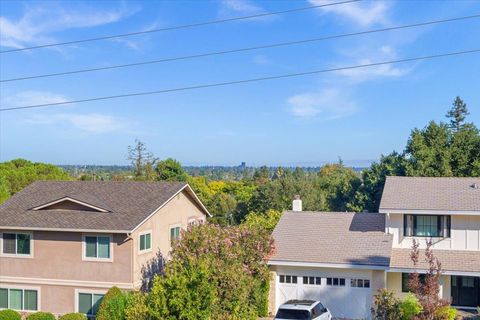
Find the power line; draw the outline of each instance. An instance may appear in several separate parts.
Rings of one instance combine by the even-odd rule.
[[[201,54],[183,56],[145,61],[133,63],[103,67],[83,69],[74,70],[62,72],[36,75],[0,80],[0,82],[10,82],[28,80],[40,78],[60,76],[83,73],[93,72],[121,68],[132,67],[183,60],[199,58],[220,55],[270,48],[295,45],[347,37],[363,35],[388,31],[410,28],[430,25],[457,21],[478,18],[480,18],[480,14],[466,16],[430,21],[412,24],[383,28],[351,33],[332,35],[294,41],[277,43],[243,48],[229,50],[209,52]]]
[[[470,50],[460,51],[424,56],[395,60],[357,65],[342,67],[310,71],[298,73],[294,73],[272,76],[239,80],[225,82],[205,84],[167,89],[143,92],[125,94],[99,97],[75,100],[61,102],[31,105],[16,107],[4,108],[0,109],[0,112],[23,109],[28,109],[71,104],[113,99],[138,96],[149,95],[173,92],[207,88],[254,82],[303,76],[338,71],[362,68],[390,64],[407,62],[431,59],[443,57],[454,56],[472,53],[479,53],[480,49],[474,49]]]
[[[11,49],[2,51],[0,53],[6,53],[50,47],[80,43],[97,41],[125,37],[147,34],[165,31],[169,31],[216,24],[228,22],[264,17],[269,16],[303,11],[318,8],[339,5],[361,1],[363,0],[348,0],[344,1],[324,4],[297,8],[271,12],[225,19],[208,21],[183,25],[148,30],[114,35],[106,36],[62,42],[41,45],[22,48]]]

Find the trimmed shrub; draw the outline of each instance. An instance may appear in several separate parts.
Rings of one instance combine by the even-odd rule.
[[[398,320],[402,319],[402,311],[400,307],[400,301],[395,297],[394,293],[385,289],[380,289],[374,297],[374,306],[372,309],[372,315],[373,319],[392,320]]]
[[[58,320],[87,320],[87,316],[85,314],[81,313],[68,313],[70,314],[66,314],[60,317]]]
[[[95,319],[98,320],[123,320],[125,311],[126,303],[126,297],[119,288],[115,286],[109,289],[109,290],[103,298],[101,302],[97,313]]]
[[[405,320],[410,320],[414,318],[414,316],[415,316],[421,313],[423,309],[418,299],[412,293],[408,293],[404,300],[400,302],[400,308],[402,312],[402,319]]]
[[[1,310],[0,313],[0,320],[21,320],[21,315],[17,311],[9,309],[5,309],[7,310]]]
[[[52,313],[48,312],[36,312],[27,316],[26,320],[56,320],[55,316]]]
[[[146,293],[138,292],[127,293],[126,297],[125,320],[144,320],[148,318],[148,307],[146,303]]]
[[[455,320],[457,315],[457,309],[453,308],[449,306],[444,306],[436,311],[435,318],[441,320]]]

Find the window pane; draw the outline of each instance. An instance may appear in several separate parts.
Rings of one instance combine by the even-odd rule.
[[[146,235],[146,239],[145,242],[146,240],[145,247],[146,249],[150,249],[151,247],[151,235],[150,233]]]
[[[357,283],[356,279],[351,279],[351,287],[357,287]]]
[[[370,281],[368,280],[364,280],[364,288],[370,288]]]
[[[341,278],[339,279],[340,281],[340,286],[345,286],[345,278]]]
[[[140,250],[145,250],[145,236],[147,235],[141,235],[140,238]]]
[[[297,281],[297,276],[292,276],[292,283],[295,283],[296,285]]]
[[[22,306],[23,298],[23,293],[21,289],[10,289],[10,309],[21,310],[23,309],[23,304]]]
[[[104,296],[103,294],[94,294],[93,297],[93,314],[96,314],[98,310],[98,308]]]
[[[16,252],[16,235],[14,234],[7,233],[3,233],[3,253],[10,254],[15,254]]]
[[[28,234],[17,234],[17,254],[30,254],[30,235]]]
[[[327,278],[327,285],[332,285],[332,278]]]
[[[339,282],[339,279],[337,278],[333,278],[333,284],[334,286],[338,286]]]
[[[292,276],[288,275],[286,277],[286,283],[291,283],[291,277]]]
[[[79,303],[78,310],[81,313],[88,314],[92,314],[92,296],[91,294],[79,293],[79,297],[78,302]]]
[[[36,311],[37,309],[37,291],[35,290],[25,290],[24,293],[24,309],[27,310],[31,310]]]
[[[284,283],[285,281],[285,276],[284,275],[280,275],[280,281],[279,279],[280,283]]]
[[[316,277],[316,285],[321,285],[321,277]]]
[[[303,284],[308,284],[308,280],[309,278],[304,276],[303,279]]]
[[[108,237],[98,237],[98,258],[110,258],[110,238]]]
[[[85,236],[86,246],[86,257],[90,257],[95,258],[97,257],[97,246],[96,248],[97,241],[97,237],[91,237],[87,236],[86,238]]]
[[[0,289],[0,309],[8,309],[8,289]]]

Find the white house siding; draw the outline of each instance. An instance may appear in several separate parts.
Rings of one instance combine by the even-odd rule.
[[[273,312],[277,310],[280,305],[288,300],[295,299],[309,299],[321,301],[331,312],[334,317],[349,318],[351,319],[370,318],[370,312],[373,294],[381,287],[385,287],[385,272],[360,269],[324,268],[290,267],[282,266],[274,266],[275,284],[273,289],[275,292],[275,308]],[[352,288],[350,284],[350,279],[366,279],[370,280],[370,288]],[[320,286],[316,285],[303,285],[303,276],[313,276],[322,278],[322,283]],[[345,286],[327,286],[326,281],[326,277],[339,278],[345,278]],[[288,284],[279,282],[279,275],[292,275],[298,277],[297,284]]]
[[[408,294],[403,292],[402,291],[402,273],[396,272],[387,272],[387,289],[395,293],[396,297],[403,298]],[[445,299],[451,300],[451,279],[450,275],[440,275],[440,296]]]
[[[451,215],[451,238],[433,238],[434,245],[433,249],[452,250],[463,250],[480,251],[480,215]],[[393,248],[411,248],[414,238],[420,241],[421,248],[425,248],[426,238],[422,237],[403,237],[403,214],[398,214],[388,214],[386,221],[386,232],[393,235],[393,240],[392,244]]]

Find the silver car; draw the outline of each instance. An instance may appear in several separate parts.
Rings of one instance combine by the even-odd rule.
[[[320,301],[306,300],[290,300],[280,306],[278,310],[276,315],[275,320],[316,320],[330,320],[332,316],[329,310],[325,307],[324,307]]]

